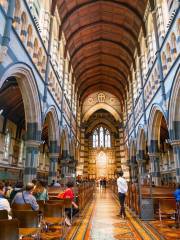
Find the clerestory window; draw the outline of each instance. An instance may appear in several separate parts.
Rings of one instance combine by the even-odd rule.
[[[109,130],[101,126],[99,127],[98,128],[94,130],[92,137],[93,143],[93,148],[103,147],[104,148],[110,148],[111,146],[111,136]]]

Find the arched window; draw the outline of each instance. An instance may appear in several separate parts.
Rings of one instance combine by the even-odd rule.
[[[100,141],[100,147],[104,147],[104,130],[101,126],[100,128],[100,134],[99,132]]]
[[[177,55],[176,41],[176,37],[174,31],[171,35],[171,44],[172,48],[171,49],[171,54],[173,55],[174,61],[176,59]]]
[[[101,126],[102,127],[97,128],[93,133],[93,144],[92,144],[94,148],[101,147],[105,148],[110,147],[111,147],[111,138],[109,130]]]
[[[110,138],[110,134],[108,130],[106,130],[105,135],[105,147],[111,147]]]
[[[93,136],[93,146],[94,148],[98,147],[98,134],[96,130],[95,129]]]

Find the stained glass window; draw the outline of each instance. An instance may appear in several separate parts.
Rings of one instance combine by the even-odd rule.
[[[93,138],[93,146],[94,148],[98,147],[98,135],[97,131],[94,131]]]
[[[111,147],[110,138],[110,134],[108,130],[106,130],[105,135],[105,147]]]
[[[100,129],[99,133],[100,139],[100,147],[104,147],[104,130],[101,126]]]
[[[111,138],[109,130],[101,126],[100,127],[96,129],[93,133],[93,144],[92,144],[94,148],[101,147],[106,147],[104,148],[111,147]]]

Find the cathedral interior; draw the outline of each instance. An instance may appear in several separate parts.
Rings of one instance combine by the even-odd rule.
[[[178,0],[15,0],[0,0],[0,180],[12,186],[20,181],[26,184],[35,180],[44,182],[48,186],[49,196],[54,197],[56,190],[50,187],[53,182],[57,182],[64,188],[68,181],[74,181],[81,213],[73,220],[71,228],[62,231],[61,237],[55,235],[59,231],[50,231],[51,235],[39,234],[33,238],[33,234],[22,234],[21,239],[113,240],[118,239],[180,239],[180,200],[174,199],[174,191],[180,188],[180,65],[180,4]],[[127,219],[115,218],[119,211],[117,174],[122,171],[129,187],[126,198]],[[0,233],[0,240],[16,240],[16,238],[6,237]],[[107,187],[99,185],[102,179],[106,179]],[[4,227],[0,215],[0,232]],[[173,213],[172,217],[167,216],[167,211]],[[164,210],[166,217],[162,218]]]

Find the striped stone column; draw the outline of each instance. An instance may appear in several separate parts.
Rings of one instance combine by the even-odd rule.
[[[173,147],[174,157],[176,172],[176,177],[177,183],[180,183],[180,140],[174,140],[170,142],[172,143],[171,144]]]
[[[137,169],[136,156],[131,156],[130,163],[130,170],[132,182],[137,182],[138,178]]]
[[[145,155],[145,151],[143,150],[139,150],[137,155],[136,157],[138,165],[139,173],[141,177],[142,181],[143,180],[146,174],[146,164]]]
[[[50,153],[49,156],[50,161],[49,172],[48,180],[48,184],[51,184],[54,179],[56,182],[57,178],[57,167],[58,163],[59,153]]]
[[[88,177],[88,169],[89,161],[88,146],[88,139],[84,139],[84,162],[83,175],[84,177]]]
[[[51,184],[53,180],[56,180],[57,178],[57,167],[59,155],[59,147],[57,145],[57,141],[50,141],[49,152],[49,156],[50,164],[49,169],[48,184]]]
[[[40,150],[39,147],[41,142],[40,141],[41,137],[41,133],[38,129],[38,124],[36,123],[27,123],[26,142],[25,141],[26,151],[26,156],[24,174],[24,182],[25,184],[32,181],[32,179],[36,178],[37,172],[38,163]]]
[[[37,174],[37,170],[38,164],[37,166],[39,155],[39,150],[40,142],[35,140],[27,140],[26,143],[26,158],[25,162],[24,177],[24,182],[25,184],[32,181],[32,179],[35,179]]]
[[[79,175],[83,175],[84,165],[85,148],[85,129],[83,128],[81,128],[81,132],[80,135],[81,133],[80,140],[80,157],[77,168],[77,172]]]
[[[4,58],[7,54],[8,46],[9,48],[10,36],[11,29],[12,27],[13,15],[15,7],[15,0],[9,0],[8,3],[8,8],[6,16],[6,21],[3,35],[1,40],[0,49],[0,62],[2,62]]]
[[[64,177],[68,174],[69,168],[68,170],[68,165],[70,158],[68,152],[69,151],[65,148],[67,147],[65,144],[64,148],[65,147],[62,151],[61,164],[61,173]]]
[[[149,152],[150,163],[151,169],[152,181],[153,181],[155,185],[160,185],[161,183],[160,167],[160,153],[158,152],[151,152],[150,154]]]

